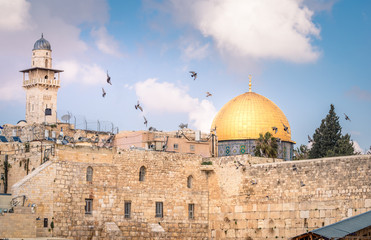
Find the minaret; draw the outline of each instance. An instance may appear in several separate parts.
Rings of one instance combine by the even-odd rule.
[[[52,69],[52,55],[51,57],[52,50],[49,42],[41,36],[41,38],[35,42],[32,52],[32,59],[31,68],[19,71],[23,73],[23,87],[26,92],[26,120],[28,124],[37,123],[55,123],[57,120],[56,114],[57,108],[57,93],[60,86],[60,74],[63,70]]]

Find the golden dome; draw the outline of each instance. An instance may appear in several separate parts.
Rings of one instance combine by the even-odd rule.
[[[259,139],[259,133],[271,132],[275,138],[279,138],[283,141],[291,142],[291,129],[287,119],[277,105],[267,98],[256,93],[252,92],[247,92],[236,97],[223,106],[214,119],[212,125],[213,130],[216,126],[216,133],[219,141],[228,140]],[[284,131],[284,125],[288,127],[288,131]],[[277,134],[272,128],[277,127]]]

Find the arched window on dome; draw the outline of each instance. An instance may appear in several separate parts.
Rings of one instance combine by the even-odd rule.
[[[188,188],[192,188],[192,185],[193,177],[191,174],[189,177],[188,175],[187,182],[187,186]]]
[[[146,169],[143,165],[140,169],[139,174],[139,181],[144,181],[145,180],[146,170]]]
[[[88,182],[92,182],[93,174],[93,169],[90,165],[87,169],[86,177],[86,181]]]

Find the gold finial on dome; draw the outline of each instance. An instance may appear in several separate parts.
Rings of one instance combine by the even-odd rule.
[[[249,92],[253,92],[251,90],[251,84],[252,86],[251,82],[252,76],[250,75],[248,76],[249,80]]]

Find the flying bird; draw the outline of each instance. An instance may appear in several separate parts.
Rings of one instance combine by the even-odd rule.
[[[197,73],[193,71],[188,72],[191,73],[191,77],[195,78],[194,79],[195,81],[197,77]]]
[[[275,135],[277,133],[278,129],[278,128],[274,126],[273,128],[272,126],[272,130],[275,131]]]
[[[103,87],[102,90],[102,97],[104,98],[106,95],[106,93]]]
[[[187,128],[188,128],[188,122],[187,124],[181,123],[179,126],[180,129]]]
[[[143,109],[140,105],[139,100],[135,106],[135,109],[139,109],[140,110],[143,112]]]
[[[206,92],[206,97],[212,96],[213,95],[209,92]]]
[[[144,124],[146,125],[147,128],[147,123],[148,123],[146,118],[143,116],[144,120]]]
[[[110,75],[109,77],[108,71],[107,69],[107,83],[111,85],[112,85]]]
[[[313,141],[313,140],[308,134],[308,143],[314,142]]]
[[[347,120],[351,121],[349,117],[344,113],[345,117],[345,120]]]
[[[288,127],[283,123],[282,123],[284,128],[284,132],[285,130],[288,134],[289,132]]]
[[[148,130],[151,131],[157,131],[157,129],[156,128],[151,126],[151,128],[150,126]]]

